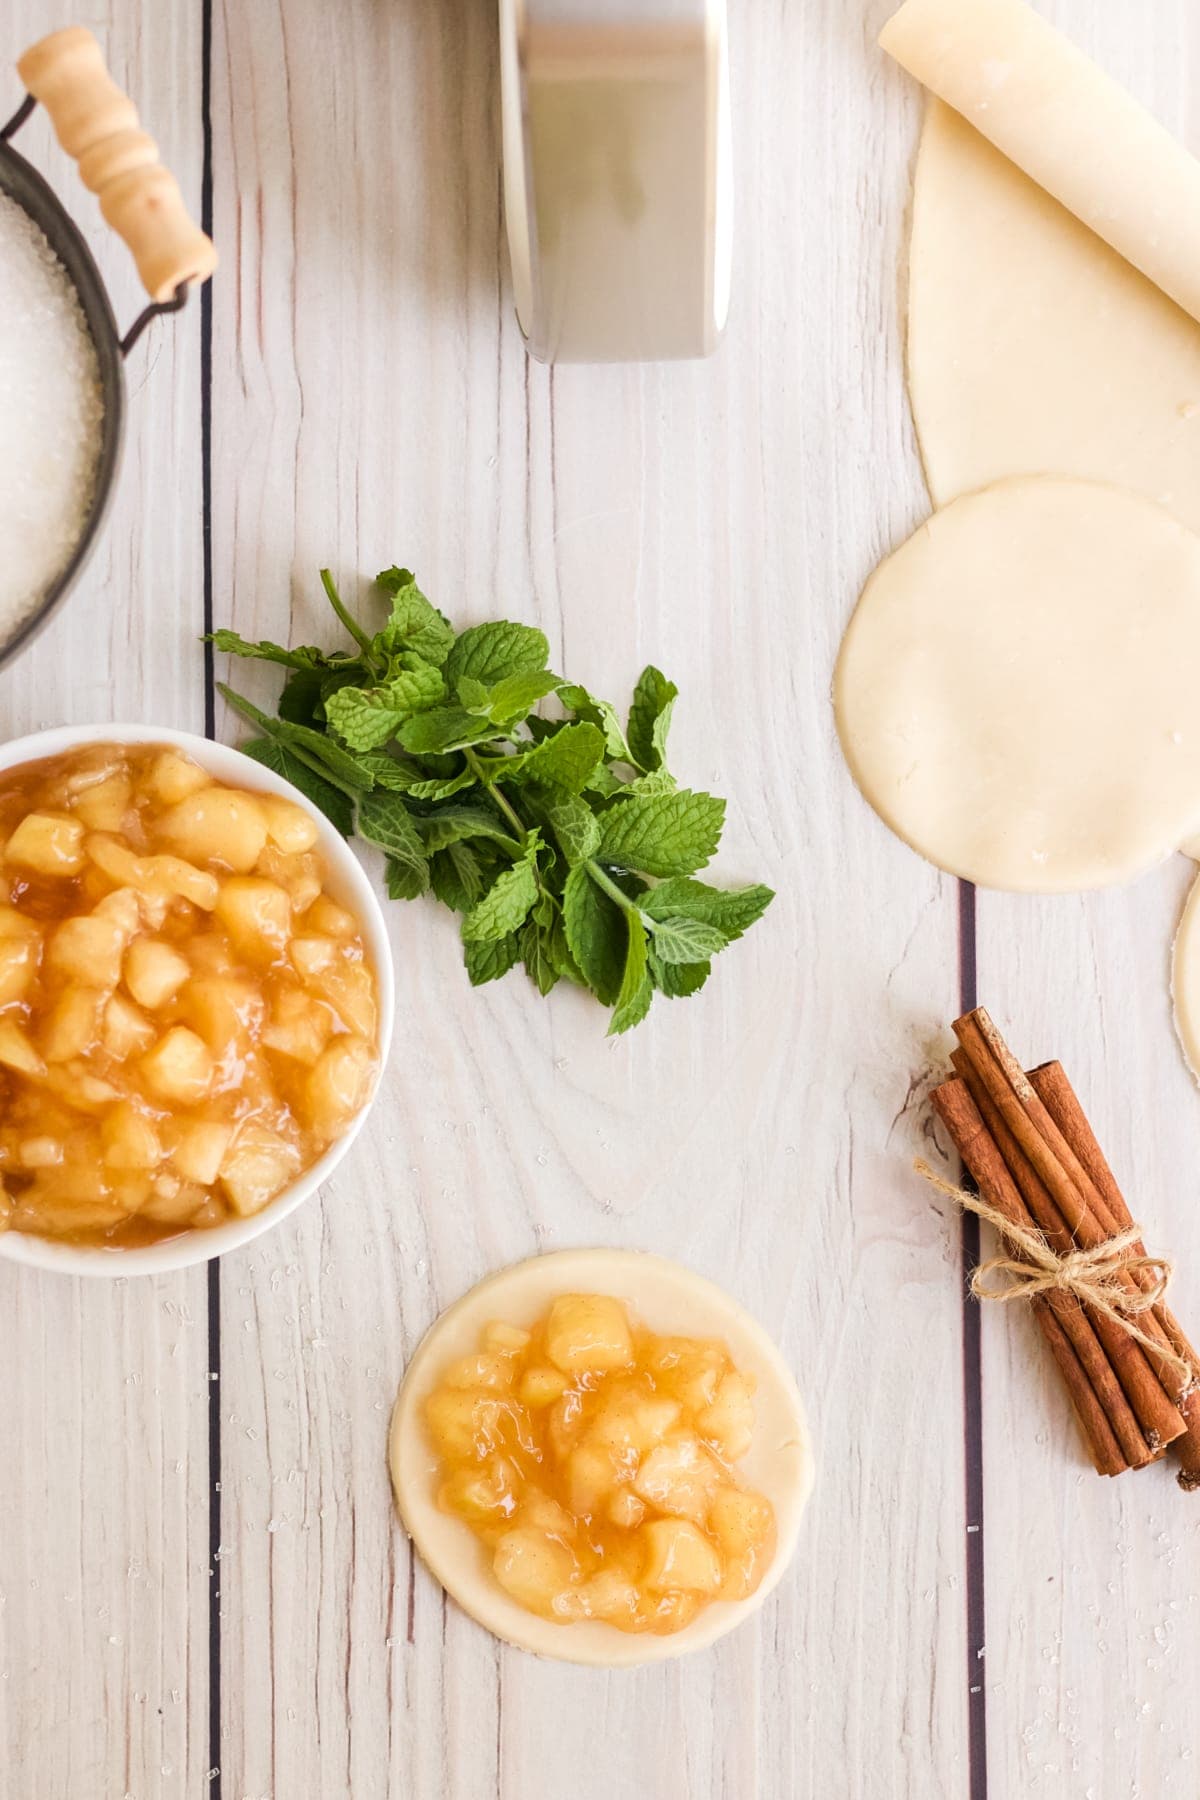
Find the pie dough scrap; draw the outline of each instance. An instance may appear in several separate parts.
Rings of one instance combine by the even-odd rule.
[[[935,513],[868,581],[843,642],[833,686],[844,754],[865,796],[894,831],[935,865],[982,886],[1028,892],[1066,892],[1124,883],[1160,861],[1200,829],[1200,540],[1154,503],[1113,487],[1055,476],[1010,478]]]
[[[907,0],[880,33],[880,45],[920,81],[983,133],[1000,151],[1193,317],[1200,320],[1200,164],[1127,92],[1022,0]]]
[[[398,1513],[419,1554],[448,1593],[480,1624],[507,1643],[545,1657],[594,1666],[621,1667],[669,1659],[710,1644],[756,1612],[781,1579],[792,1557],[813,1478],[813,1458],[803,1405],[790,1370],[765,1330],[723,1290],[678,1264],[640,1252],[596,1249],[555,1252],[506,1269],[475,1286],[437,1320],[413,1356],[399,1391],[390,1429],[389,1464]],[[597,1292],[622,1300],[637,1320],[657,1333],[724,1339],[738,1370],[756,1376],[754,1438],[747,1455],[736,1464],[739,1482],[765,1496],[775,1509],[776,1553],[754,1594],[735,1602],[711,1601],[690,1624],[671,1636],[632,1635],[598,1620],[557,1623],[529,1612],[496,1583],[486,1548],[464,1521],[439,1509],[436,1496],[440,1460],[426,1435],[424,1405],[450,1362],[475,1350],[485,1325],[497,1319],[522,1327],[532,1326],[560,1294]]]
[[[1012,475],[1040,472],[1074,476],[1129,488],[1165,506],[1193,530],[1200,531],[1200,326],[1002,155],[950,108],[935,100],[928,109],[915,171],[909,286],[908,375],[913,413],[930,493],[936,506]]]

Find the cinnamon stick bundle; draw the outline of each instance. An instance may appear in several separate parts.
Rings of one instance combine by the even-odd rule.
[[[1026,1075],[983,1008],[955,1022],[954,1076],[933,1092],[933,1103],[986,1205],[1017,1234],[1032,1234],[1059,1259],[1097,1252],[1133,1229],[1130,1211],[1060,1064],[1048,1064]],[[1114,1260],[1109,1278],[1117,1290],[1115,1303],[1098,1294],[1082,1302],[1067,1275],[1033,1298],[1035,1318],[1062,1374],[1098,1471],[1111,1475],[1155,1461],[1169,1445],[1180,1461],[1180,1484],[1189,1489],[1200,1485],[1200,1359],[1162,1299],[1148,1303],[1156,1282],[1140,1239]]]

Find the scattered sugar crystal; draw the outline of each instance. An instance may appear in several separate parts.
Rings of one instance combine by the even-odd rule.
[[[92,501],[102,436],[103,401],[97,353],[77,293],[40,227],[12,197],[0,191],[0,479],[0,646],[14,634],[70,560],[82,534]]]

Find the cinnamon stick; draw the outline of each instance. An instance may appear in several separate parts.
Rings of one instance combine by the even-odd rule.
[[[1099,1473],[1112,1475],[1154,1459],[1090,1321],[1077,1301],[1062,1293],[1040,1296],[1033,1302],[1033,1313],[1060,1369]],[[1037,1227],[963,1080],[954,1078],[933,1091],[932,1101],[983,1198],[1012,1222],[1033,1231]]]
[[[1057,1254],[1065,1255],[1085,1239],[1076,1235],[1067,1219],[1068,1206],[1060,1203],[1061,1184],[1054,1188],[1041,1176],[1010,1123],[1012,1108],[1004,1108],[990,1067],[982,1072],[975,1054],[976,1037],[968,1030],[966,1043],[950,1059],[969,1088],[973,1099],[1036,1224]],[[1152,1456],[1186,1432],[1186,1423],[1159,1370],[1140,1344],[1125,1332],[1118,1321],[1095,1314],[1091,1322],[1140,1427]],[[1081,1201],[1074,1210],[1080,1216]],[[1093,1234],[1091,1243],[1102,1241]]]
[[[1104,1408],[1089,1380],[1073,1341],[1065,1329],[1057,1308],[1040,1299],[1035,1304],[1035,1312],[1044,1337],[1060,1371],[1088,1440],[1097,1472],[1109,1476],[1124,1472],[1130,1465],[1123,1454]],[[1153,1460],[1147,1452],[1146,1461]]]
[[[1130,1209],[1061,1064],[1053,1061],[1030,1072],[1029,1081],[1052,1119],[1104,1199],[1120,1230],[1129,1229],[1133,1222]],[[1175,1351],[1188,1362],[1193,1372],[1193,1381],[1178,1402],[1187,1430],[1171,1446],[1181,1465],[1179,1481],[1187,1490],[1200,1486],[1200,1360],[1171,1310],[1164,1305],[1154,1309]],[[1144,1255],[1144,1245],[1139,1242],[1134,1248]]]
[[[953,1029],[972,1069],[1050,1195],[1076,1245],[1085,1249],[1099,1248],[1122,1229],[1092,1179],[1066,1141],[985,1010],[979,1008],[955,1022]],[[1174,1353],[1169,1337],[1152,1312],[1139,1317],[1139,1327],[1170,1356]],[[1171,1401],[1177,1400],[1184,1389],[1166,1364],[1156,1370]],[[1131,1273],[1124,1271],[1121,1284],[1135,1297],[1144,1291]],[[1180,1429],[1170,1436],[1180,1436],[1184,1427],[1180,1417]]]

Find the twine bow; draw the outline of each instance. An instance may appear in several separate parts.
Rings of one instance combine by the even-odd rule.
[[[1137,1248],[1143,1232],[1136,1223],[1092,1249],[1076,1248],[1064,1254],[1057,1253],[1042,1234],[1017,1225],[977,1195],[944,1180],[923,1160],[915,1161],[915,1170],[936,1190],[993,1226],[1009,1247],[1010,1253],[993,1257],[973,1271],[970,1292],[980,1301],[1030,1301],[1050,1292],[1068,1293],[1093,1311],[1110,1319],[1179,1378],[1182,1389],[1194,1379],[1189,1363],[1149,1336],[1136,1323],[1136,1317],[1153,1309],[1164,1299],[1174,1274],[1174,1264],[1168,1257],[1150,1256]],[[1145,1287],[1134,1293],[1122,1279],[1127,1274],[1152,1277]],[[1008,1276],[1006,1286],[992,1285],[992,1276]]]

